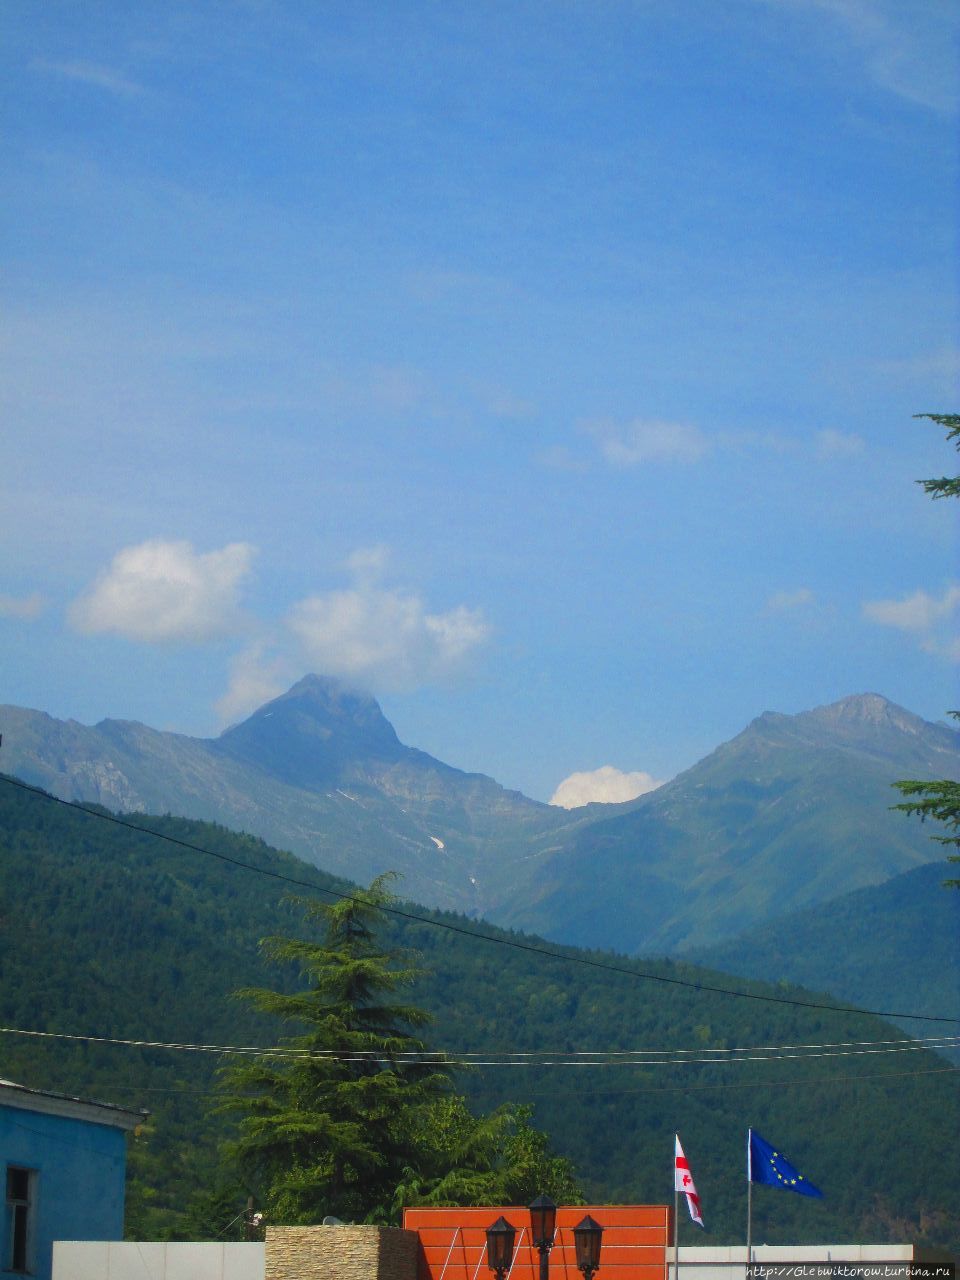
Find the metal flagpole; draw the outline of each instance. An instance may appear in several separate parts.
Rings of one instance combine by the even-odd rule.
[[[748,1129],[747,1158],[748,1190],[747,1223],[747,1238],[746,1261],[745,1280],[749,1280],[749,1273],[751,1257],[752,1231],[752,1140],[752,1129]]]
[[[679,1135],[675,1135],[674,1180],[675,1186],[674,1209],[674,1280],[679,1280],[679,1192],[677,1172],[677,1160],[676,1149]]]

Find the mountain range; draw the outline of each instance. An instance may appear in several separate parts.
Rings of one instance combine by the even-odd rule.
[[[624,951],[672,952],[713,944],[796,909],[815,907],[843,894],[883,882],[907,870],[943,857],[928,828],[890,809],[899,796],[890,787],[897,778],[960,778],[960,734],[946,726],[930,723],[875,694],[863,694],[797,715],[767,713],[671,782],[607,817],[600,817],[574,833],[546,870],[536,907],[523,913],[522,924],[578,945],[605,944]]]
[[[771,919],[883,882],[939,857],[923,826],[891,810],[891,782],[903,777],[960,779],[960,734],[944,725],[932,724],[876,694],[857,695],[796,716],[768,712],[691,768],[657,790],[628,803],[566,810],[534,801],[480,774],[465,773],[401,742],[374,698],[327,678],[308,676],[216,739],[198,739],[109,718],[91,727],[24,708],[0,706],[3,769],[58,795],[124,811],[163,812],[214,822],[261,837],[331,872],[361,883],[386,870],[399,871],[404,895],[425,904],[536,932],[559,941],[628,952],[672,952],[717,944]]]
[[[272,981],[256,948],[258,938],[303,927],[281,884],[235,868],[237,861],[329,891],[391,869],[403,872],[403,896],[457,911],[455,934],[404,918],[391,926],[394,940],[419,952],[430,974],[416,996],[436,1015],[440,1043],[466,1052],[694,1045],[710,1056],[740,1045],[827,1045],[808,1062],[780,1061],[608,1067],[589,1082],[559,1068],[506,1077],[501,1068],[475,1072],[466,1087],[485,1109],[510,1098],[529,1100],[557,1147],[578,1161],[589,1193],[604,1199],[660,1198],[660,1159],[677,1128],[693,1135],[719,1239],[737,1240],[743,1186],[729,1156],[751,1123],[776,1136],[829,1183],[829,1202],[819,1208],[778,1203],[768,1238],[860,1237],[946,1239],[956,1232],[956,1187],[944,1184],[931,1199],[921,1161],[900,1161],[903,1150],[932,1151],[956,1117],[955,1078],[942,1056],[897,1043],[890,1024],[826,1008],[836,999],[862,1007],[960,1018],[960,895],[940,887],[948,871],[928,828],[890,809],[901,777],[960,778],[960,735],[869,693],[796,715],[766,713],[679,777],[635,801],[568,811],[545,805],[402,744],[374,699],[312,675],[215,739],[196,739],[111,719],[90,727],[23,708],[0,707],[3,770],[59,796],[137,814],[148,829],[215,853],[214,859],[60,806],[0,778],[0,954],[2,1025],[139,1039],[254,1043],[277,1033],[229,1000],[235,987]],[[214,1066],[158,1051],[24,1038],[0,1037],[4,1074],[59,1089],[154,1107],[154,1135],[133,1152],[133,1232],[166,1230],[194,1188],[210,1184],[223,1125],[202,1107]],[[463,913],[591,949],[568,966],[541,954],[536,938],[497,933],[507,947],[463,936]],[[911,1035],[942,1036],[956,1025],[903,1020]],[[869,1039],[887,1043],[861,1065],[849,1046]],[[674,958],[616,961],[610,952],[670,952]],[[739,1001],[711,990],[746,986],[754,996]],[[297,853],[319,869],[265,846],[264,839]]]
[[[17,707],[0,707],[4,769],[66,798],[100,803],[114,810],[169,813],[215,822],[259,836],[331,872],[365,883],[388,868],[402,874],[404,892],[417,901],[474,915],[487,914],[496,903],[496,878],[503,869],[553,841],[555,834],[584,820],[506,789],[484,775],[464,773],[400,742],[374,699],[331,680],[310,675],[214,740],[157,731],[139,723],[106,719],[91,727]]]

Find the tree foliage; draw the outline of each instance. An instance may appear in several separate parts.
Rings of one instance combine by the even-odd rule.
[[[544,1193],[563,1205],[585,1202],[570,1159],[550,1153],[548,1136],[532,1126],[532,1106],[507,1103],[480,1119],[471,1113],[463,1097],[453,1096],[442,1100],[430,1110],[429,1123],[422,1132],[418,1152],[418,1167],[409,1167],[396,1190],[395,1207],[397,1214],[405,1206],[435,1206],[527,1203]]]
[[[539,1057],[589,1049],[702,1048],[688,1064],[607,1066],[598,1071],[551,1067],[478,1067],[429,1104],[422,1140],[411,1144],[398,1178],[430,1202],[462,1199],[451,1178],[441,1192],[434,1181],[453,1171],[483,1174],[482,1136],[471,1119],[441,1143],[444,1108],[457,1115],[456,1093],[465,1093],[474,1118],[533,1103],[536,1128],[549,1135],[552,1149],[573,1159],[590,1203],[664,1203],[672,1195],[673,1132],[682,1133],[717,1244],[743,1242],[743,1136],[749,1124],[778,1139],[828,1194],[822,1203],[774,1194],[754,1211],[769,1243],[862,1238],[946,1245],[960,1237],[960,1165],[942,1158],[945,1134],[960,1132],[960,1099],[951,1065],[928,1050],[857,1058],[737,1062],[726,1066],[698,1060],[734,1046],[898,1039],[901,1033],[874,1018],[728,997],[673,982],[717,984],[718,974],[678,962],[569,951],[664,979],[653,983],[469,937],[470,931],[516,943],[523,936],[418,907],[425,920],[458,925],[464,934],[397,916],[381,933],[384,947],[421,955],[425,974],[404,998],[441,1019],[443,1046],[485,1060],[507,1051]],[[223,855],[229,863],[88,816],[0,783],[0,1026],[185,1044],[277,1044],[277,1019],[229,996],[238,987],[301,991],[297,965],[269,966],[255,941],[272,935],[323,937],[269,876],[288,875],[315,885],[317,897],[356,889],[251,837],[179,818],[138,816],[139,824]],[[217,1159],[220,1146],[235,1137],[236,1116],[216,1112],[211,1096],[217,1059],[208,1053],[7,1035],[0,1036],[0,1075],[40,1088],[151,1109],[150,1121],[129,1146],[126,1235],[130,1239],[238,1239],[247,1197],[259,1189]],[[507,1185],[543,1188],[561,1203],[573,1200],[536,1165],[542,1136],[527,1138],[520,1120],[487,1148]],[[719,983],[752,993],[822,1000],[798,989],[723,977]],[[917,1007],[943,1013],[925,987],[915,993]],[[238,871],[236,860],[263,868],[269,877]],[[890,937],[878,932],[876,946],[890,947]],[[531,1198],[511,1189],[506,1200]]]
[[[951,834],[932,836],[939,843],[960,848],[960,783],[950,780],[933,781],[901,780],[893,785],[907,798],[904,802],[895,806],[898,810],[920,817],[921,822],[930,819],[942,823]],[[918,481],[933,499],[944,497],[960,497],[960,476],[927,479]],[[928,414],[915,415],[930,420],[945,428],[947,437],[960,451],[960,414]],[[949,887],[960,888],[960,879],[950,879],[944,883]],[[960,854],[948,855],[948,861],[960,862]],[[949,713],[960,720],[960,712]]]
[[[353,1221],[384,1216],[392,1202],[394,1190],[409,1162],[419,1113],[449,1090],[450,1069],[429,1054],[415,1031],[431,1019],[418,1007],[393,1001],[397,992],[412,985],[420,974],[396,952],[384,951],[376,938],[381,906],[390,899],[382,876],[367,889],[331,905],[316,900],[303,902],[308,920],[321,922],[325,931],[320,942],[273,936],[261,945],[268,958],[281,965],[295,963],[309,982],[307,989],[289,993],[251,987],[236,993],[262,1012],[308,1028],[283,1042],[291,1056],[279,1060],[265,1057],[226,1069],[223,1079],[231,1094],[222,1107],[241,1114],[240,1135],[230,1149],[245,1177],[260,1189],[260,1200],[272,1221],[312,1223],[329,1214]]]
[[[569,1160],[550,1154],[547,1137],[531,1125],[532,1108],[507,1104],[482,1119],[471,1114],[465,1100],[451,1092],[451,1068],[442,1054],[430,1052],[416,1033],[432,1016],[412,1004],[395,1002],[396,994],[423,976],[400,948],[384,948],[379,938],[387,926],[381,908],[392,899],[381,876],[370,887],[331,905],[314,900],[302,902],[308,921],[322,924],[321,941],[274,936],[261,945],[268,959],[281,965],[296,964],[310,985],[293,993],[251,987],[236,993],[263,1013],[308,1027],[283,1043],[290,1058],[263,1058],[224,1070],[224,1085],[230,1092],[221,1109],[240,1114],[239,1136],[226,1149],[246,1183],[255,1188],[269,1221],[293,1224],[319,1222],[326,1214],[353,1221],[396,1221],[405,1204],[475,1204],[534,1197],[545,1190],[567,1203],[583,1201]]]
[[[932,478],[917,481],[928,495],[936,499],[943,497],[960,497],[960,476]],[[953,441],[960,450],[960,414],[933,414],[927,413],[914,416],[933,421],[945,429],[948,441]]]
[[[941,823],[950,834],[936,834],[930,838],[944,845],[960,848],[960,783],[950,780],[930,782],[903,780],[893,785],[908,799],[894,807],[899,810],[919,817],[921,821],[931,820]],[[949,887],[960,888],[960,877],[943,882]],[[948,861],[960,863],[960,854],[948,854]],[[960,718],[960,712],[950,712],[956,718]]]

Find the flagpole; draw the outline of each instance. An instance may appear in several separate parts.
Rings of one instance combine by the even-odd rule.
[[[679,1192],[677,1170],[676,1143],[680,1140],[675,1136],[674,1182],[675,1186],[674,1209],[674,1280],[679,1280]]]
[[[748,1129],[747,1160],[748,1184],[747,1225],[747,1239],[745,1280],[749,1280],[752,1236],[752,1129]]]

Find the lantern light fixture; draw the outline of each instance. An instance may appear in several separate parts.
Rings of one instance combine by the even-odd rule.
[[[588,1213],[573,1230],[577,1267],[583,1274],[586,1280],[590,1280],[599,1267],[601,1243],[603,1227]]]
[[[534,1245],[539,1251],[548,1251],[552,1248],[555,1232],[557,1206],[548,1196],[541,1194],[530,1204],[529,1209],[531,1217],[531,1232]]]
[[[501,1280],[510,1269],[513,1258],[516,1230],[502,1215],[486,1231],[488,1267],[496,1274],[497,1280]]]

